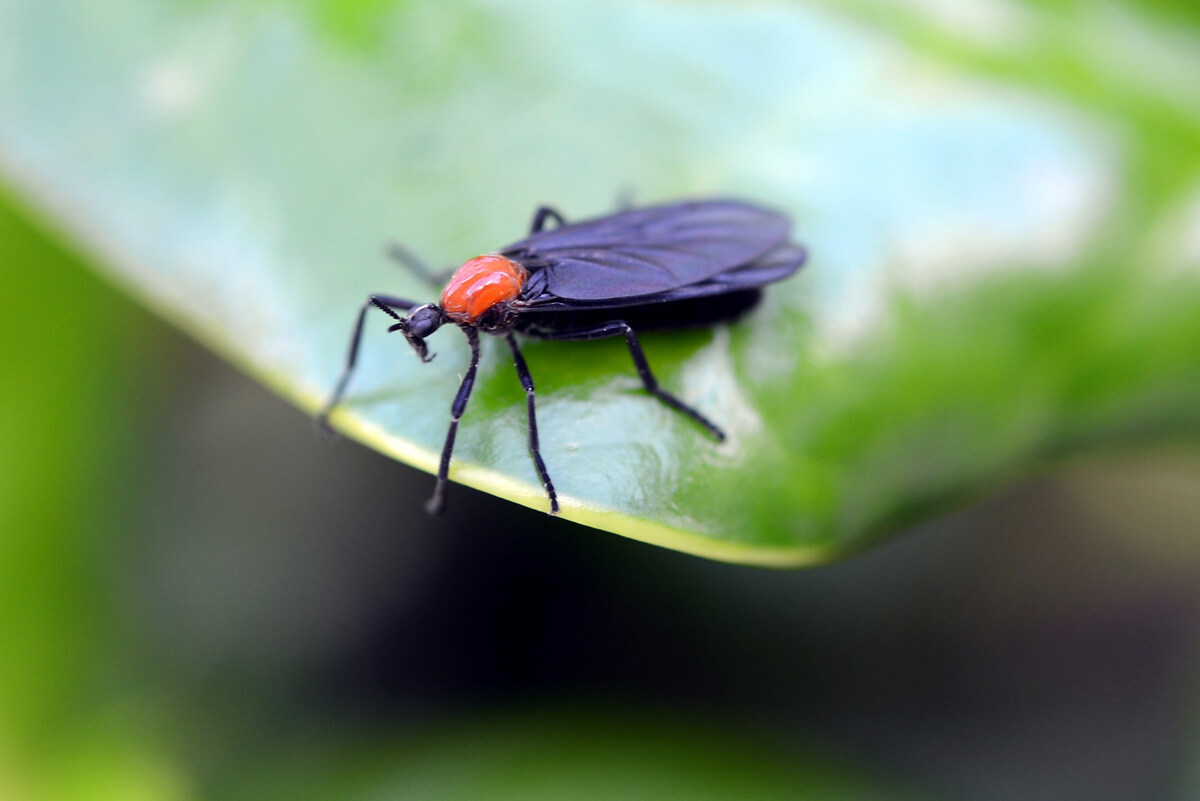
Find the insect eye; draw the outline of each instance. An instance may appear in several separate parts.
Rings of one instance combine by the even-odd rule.
[[[424,339],[436,331],[441,325],[442,321],[440,311],[436,306],[431,304],[417,307],[408,318],[406,335],[411,339]]]

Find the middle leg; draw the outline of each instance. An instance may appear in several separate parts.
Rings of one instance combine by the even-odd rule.
[[[636,368],[646,390],[667,405],[689,416],[701,425],[721,442],[727,437],[722,429],[697,410],[661,387],[650,368],[635,332],[625,321],[615,320],[588,328],[540,333],[541,338],[557,340],[586,340],[599,339],[623,335],[625,339]]]
[[[529,449],[541,481],[549,497],[550,503],[550,515],[558,514],[559,508],[556,491],[550,478],[540,451],[535,408],[535,385],[514,335],[510,331],[505,338],[512,352],[515,367],[522,385],[526,392],[527,398]]]

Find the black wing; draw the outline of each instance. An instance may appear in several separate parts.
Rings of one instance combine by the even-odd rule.
[[[756,261],[785,243],[791,226],[788,219],[774,212],[738,201],[714,200],[671,204],[628,211],[535,233],[500,252],[521,262],[534,273],[526,300],[536,305],[545,294],[568,300],[609,302],[627,298],[642,298],[703,282]],[[608,305],[632,305],[614,302]]]
[[[808,255],[802,247],[789,244],[778,247],[757,260],[693,284],[677,287],[666,291],[645,295],[593,300],[561,300],[550,293],[521,302],[532,310],[543,311],[618,308],[649,305],[727,294],[743,290],[757,288],[789,277],[803,265]]]

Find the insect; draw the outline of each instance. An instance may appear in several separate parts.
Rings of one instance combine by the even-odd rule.
[[[720,441],[725,432],[703,414],[661,387],[650,368],[636,331],[705,326],[739,317],[759,302],[763,286],[788,277],[805,263],[806,249],[789,241],[790,221],[779,214],[751,204],[729,200],[701,200],[640,208],[569,224],[557,210],[543,206],[534,215],[528,236],[498,251],[471,258],[454,272],[437,303],[419,303],[383,295],[370,295],[358,312],[343,373],[318,420],[323,424],[342,398],[355,366],[367,313],[373,306],[396,320],[387,331],[401,332],[422,361],[431,361],[425,340],[443,325],[454,323],[465,333],[471,352],[469,365],[451,406],[451,419],[441,455],[434,492],[426,507],[431,514],[444,509],[449,467],[459,424],[475,382],[480,353],[479,331],[503,338],[510,348],[518,377],[526,393],[529,450],[554,515],[559,511],[557,494],[540,451],[535,410],[535,386],[515,334],[552,340],[588,340],[623,336],[645,389],[666,405],[690,417]]]

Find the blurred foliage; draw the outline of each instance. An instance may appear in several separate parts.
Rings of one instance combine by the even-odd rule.
[[[10,176],[103,258],[115,278],[165,316],[309,411],[317,409],[338,371],[352,314],[368,290],[422,299],[431,289],[383,264],[377,245],[393,235],[441,262],[518,238],[532,207],[551,198],[571,217],[604,212],[630,184],[645,200],[715,193],[748,195],[791,213],[814,258],[803,274],[770,290],[763,307],[735,326],[655,336],[646,344],[660,378],[724,425],[731,436],[720,446],[638,391],[621,343],[530,343],[528,356],[540,389],[541,442],[568,519],[709,558],[774,566],[815,564],[852,553],[1054,460],[1089,451],[1194,438],[1200,398],[1200,324],[1190,310],[1200,292],[1190,240],[1200,141],[1193,38],[1155,48],[1156,22],[1112,6],[998,4],[929,14],[921,4],[852,3],[838,14],[819,6],[626,3],[437,5],[432,3],[166,4],[90,0],[82,5],[12,4],[11,73],[0,85],[11,113],[0,133]],[[354,437],[426,471],[435,468],[465,344],[448,332],[430,344],[444,357],[423,366],[371,321],[359,370],[335,422]],[[454,478],[538,509],[547,505],[525,449],[524,400],[502,356],[489,349],[457,446]],[[100,14],[115,20],[98,36],[85,20]]]
[[[253,785],[244,797],[341,798],[499,799],[611,799],[615,797],[717,799],[736,797],[800,801],[928,798],[926,794],[884,783],[845,763],[838,755],[813,749],[814,757],[798,758],[749,737],[735,738],[713,731],[704,723],[645,722],[631,725],[597,709],[577,708],[534,715],[497,711],[469,724],[438,728],[412,741],[363,743],[352,750],[323,748],[301,755],[265,783]]]
[[[7,798],[58,798],[167,799],[179,796],[174,769],[153,740],[154,717],[126,707],[117,659],[124,625],[114,616],[112,570],[119,557],[126,497],[139,471],[127,456],[138,452],[140,409],[153,398],[163,374],[147,379],[139,367],[154,353],[151,343],[139,341],[152,328],[127,300],[81,271],[79,261],[37,234],[13,213],[10,196],[0,198],[0,268],[9,302],[0,322],[0,385],[9,389],[0,398],[0,521],[4,521],[0,549],[0,647],[6,655],[0,665],[0,794]],[[168,367],[152,360],[156,372]]]

